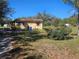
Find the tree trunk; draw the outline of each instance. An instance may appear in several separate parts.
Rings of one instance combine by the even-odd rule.
[[[78,9],[78,37],[79,35],[79,7]]]

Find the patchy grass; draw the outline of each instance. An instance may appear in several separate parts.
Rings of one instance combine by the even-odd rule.
[[[30,43],[34,46],[39,46],[39,43],[41,45],[46,44],[50,44],[58,46],[63,46],[61,47],[66,46],[70,46],[74,47],[78,45],[79,45],[79,38],[77,36],[75,39],[67,40],[56,40],[44,39],[36,40],[38,41],[34,42]]]
[[[70,40],[60,40],[62,41],[56,40],[42,39],[35,42],[31,42],[31,45],[34,45],[32,46],[40,52],[43,53],[47,56],[47,59],[53,59],[51,58],[56,59],[78,59],[79,57],[79,39],[77,36],[77,38]],[[34,52],[33,51],[33,53],[34,53]]]
[[[19,58],[13,58],[13,55],[12,58],[15,59],[79,59],[79,39],[77,36],[77,38],[69,40],[59,40],[61,41],[57,40],[43,39],[38,40],[34,42],[29,42],[29,46],[28,44],[24,45],[20,45],[19,47],[25,50],[22,50],[24,51],[17,53],[20,55],[16,56]]]
[[[71,26],[73,27],[71,27],[72,31],[71,34],[77,34],[77,29],[78,31],[77,26],[75,27]]]
[[[27,45],[27,44],[23,46],[24,45],[20,46],[20,47],[24,49],[24,52],[20,54],[20,57],[19,59],[24,59],[22,58],[21,58],[22,56],[26,58],[25,59],[79,59],[79,36],[78,38],[77,36],[69,40],[55,40],[51,39],[53,40],[49,39],[40,39],[34,42],[27,42],[31,45]],[[72,27],[72,32],[73,34],[77,33],[77,27]]]

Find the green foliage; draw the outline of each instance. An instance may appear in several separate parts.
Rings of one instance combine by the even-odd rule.
[[[79,25],[79,0],[62,0],[64,1],[72,6],[74,6],[72,7],[76,10],[78,18],[78,23]],[[79,26],[78,26],[78,27],[79,27]]]
[[[76,25],[77,23],[77,17],[73,16],[74,17],[67,18],[62,21],[65,23],[69,23],[73,25]]]
[[[8,5],[8,0],[0,0],[0,23],[3,24],[3,19],[8,17],[8,15],[11,15],[13,11],[12,8],[11,9]]]
[[[24,30],[23,33],[19,34],[17,34],[17,37],[20,38],[16,41],[24,44],[28,43],[27,42],[27,41],[31,41],[29,42],[34,41],[44,38],[48,37],[47,36],[47,32],[44,30],[34,29],[34,30],[30,32],[31,31]]]
[[[33,29],[32,33],[33,32],[40,33],[44,33],[47,32],[43,29]]]
[[[53,38],[57,40],[63,40],[68,38],[70,33],[71,33],[71,29],[69,28],[61,27],[63,28],[60,28],[52,30],[48,33],[48,37],[51,39],[53,39]]]
[[[49,19],[51,18],[51,15],[46,12],[43,12],[39,13],[34,17],[38,19],[42,19],[43,21],[43,25],[46,26],[50,25]]]
[[[79,8],[79,0],[63,0],[64,2],[69,4],[76,8]]]
[[[30,31],[31,37],[32,38],[34,39],[32,40],[36,40],[44,38],[47,36],[47,32],[44,30],[35,29],[35,31],[34,29],[31,33]]]
[[[20,26],[15,26],[16,31],[17,30],[21,29]]]
[[[45,25],[44,30],[48,32],[51,31],[51,30],[57,28],[53,26],[46,26]]]
[[[77,23],[77,17],[75,16],[71,16],[73,17],[66,18],[62,20],[59,20],[59,24],[57,25],[62,26],[63,26],[67,23],[72,25],[76,25]]]

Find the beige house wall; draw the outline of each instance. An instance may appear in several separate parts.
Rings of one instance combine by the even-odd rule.
[[[37,25],[37,23],[28,23],[26,25],[28,24],[30,28],[31,26],[33,30],[34,29],[42,29],[43,28],[43,24],[41,23]],[[21,29],[25,29],[26,28],[21,22],[20,27]],[[15,26],[19,25],[17,24],[19,23],[15,23]]]
[[[32,27],[32,29],[42,29],[43,27],[42,23],[41,22],[38,26],[37,23],[28,23],[29,27]]]

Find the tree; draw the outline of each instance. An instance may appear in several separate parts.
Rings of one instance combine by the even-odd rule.
[[[40,19],[44,20],[43,21],[43,25],[45,26],[50,25],[50,21],[49,21],[51,17],[50,13],[49,15],[46,11],[42,12],[37,13],[37,15],[31,18]]]
[[[78,37],[79,35],[79,0],[64,0],[64,2],[72,6],[77,12],[78,17],[77,21],[78,29]]]
[[[72,16],[71,17],[63,19],[62,22],[63,20],[64,24],[68,23],[74,25],[78,24],[77,23],[77,19],[76,18],[78,17]]]
[[[12,13],[12,8],[9,7],[8,0],[0,0],[0,24],[2,25],[4,20],[3,19],[8,17],[8,16],[12,14],[11,11]]]
[[[51,16],[50,14],[45,11],[43,12],[41,12],[37,13],[37,15],[31,18],[42,19],[43,20],[43,24],[44,26],[48,26],[52,25],[52,22],[50,21],[54,20],[55,17]]]

